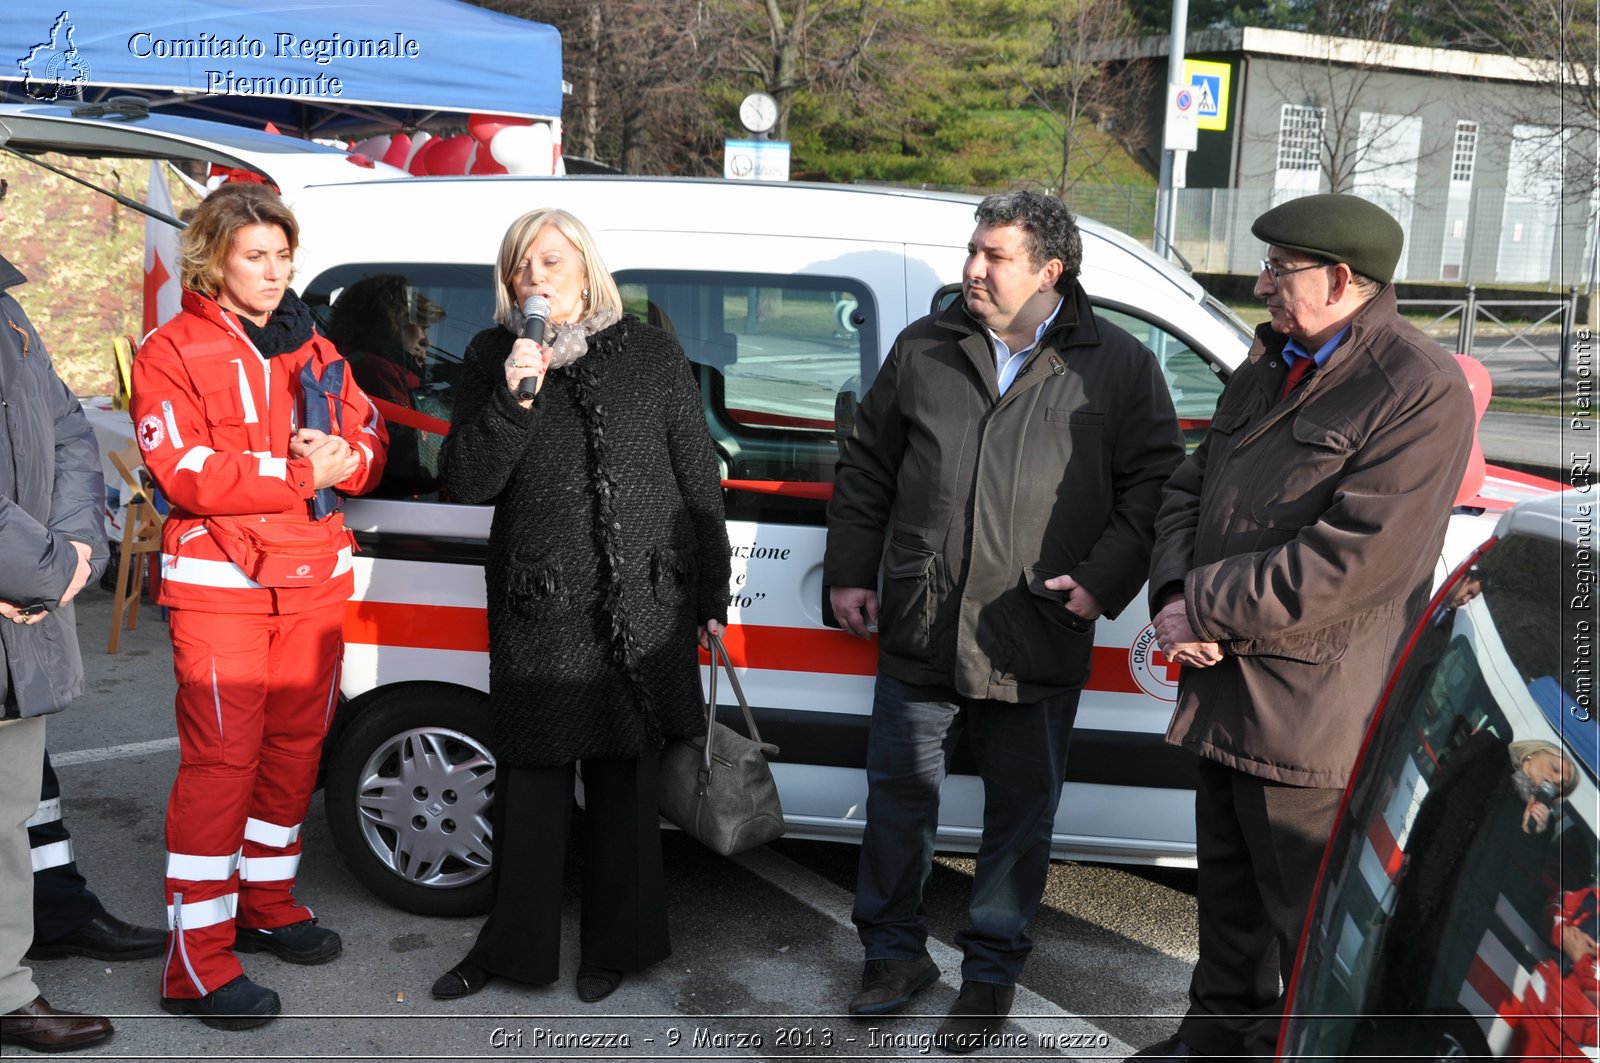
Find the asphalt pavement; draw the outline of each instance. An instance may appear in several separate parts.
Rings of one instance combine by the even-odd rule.
[[[848,919],[857,851],[849,845],[786,841],[725,861],[673,831],[665,838],[674,954],[594,1008],[577,1001],[571,980],[577,963],[578,904],[570,875],[561,982],[537,989],[500,981],[465,1001],[435,1002],[427,988],[468,950],[480,921],[417,916],[385,906],[356,883],[334,850],[318,796],[307,819],[298,895],[344,938],[344,954],[324,967],[294,967],[261,953],[242,957],[247,974],[283,996],[285,1017],[255,1031],[225,1032],[161,1012],[157,1005],[160,958],[116,964],[77,958],[37,963],[34,977],[56,1006],[113,1016],[118,1034],[86,1057],[102,1059],[306,1060],[924,1058],[941,1055],[927,1043],[960,986],[959,954],[950,943],[962,925],[972,863],[961,857],[939,857],[929,887],[930,948],[944,975],[900,1015],[862,1024],[842,1014],[861,972],[861,949]],[[1005,1038],[983,1054],[991,1058],[1116,1059],[1171,1032],[1181,1011],[1194,947],[1193,872],[1057,863],[1032,934],[1036,943]],[[79,626],[88,678],[86,695],[49,721],[49,740],[80,865],[110,911],[135,922],[162,926],[163,811],[177,762],[171,707],[174,688],[166,627],[148,602],[118,656],[106,654],[111,595],[93,586],[81,598]],[[32,1055],[7,1045],[0,1056]]]

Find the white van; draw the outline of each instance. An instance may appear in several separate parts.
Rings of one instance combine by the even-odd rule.
[[[486,596],[481,571],[492,510],[445,500],[436,476],[439,436],[398,422],[444,429],[467,339],[493,321],[493,259],[507,224],[533,207],[563,206],[589,225],[632,313],[674,331],[692,361],[722,465],[733,565],[727,642],[765,739],[781,747],[775,769],[791,837],[858,841],[865,816],[864,756],[877,651],[830,626],[821,580],[825,509],[840,437],[896,333],[956,291],[977,198],[878,188],[639,178],[413,178],[353,168],[336,152],[326,153],[327,180],[307,179],[306,145],[293,141],[295,171],[285,191],[303,227],[296,287],[319,314],[329,315],[346,289],[370,276],[401,275],[412,298],[433,303],[427,353],[392,430],[395,456],[380,496],[347,500],[346,521],[358,534],[357,593],[348,610],[342,705],[330,740],[325,785],[329,822],[354,873],[379,896],[409,910],[453,915],[487,906],[493,761],[488,745]],[[1056,857],[1193,865],[1192,758],[1162,742],[1176,688],[1175,671],[1157,650],[1141,597],[1116,621],[1098,623],[1092,677],[1082,699],[1054,841]],[[1160,358],[1191,446],[1205,430],[1228,372],[1246,356],[1249,332],[1191,279],[1119,233],[1083,218],[1083,283],[1100,316],[1130,331]],[[274,175],[283,140],[219,126],[212,144],[202,124],[158,117],[119,123],[57,115],[54,135],[35,108],[0,108],[0,136],[42,147],[72,137],[86,153],[99,135],[131,154],[130,129],[154,142],[167,127],[184,158],[216,158]],[[938,844],[945,849],[975,851],[981,832],[982,787],[959,748],[942,796]],[[1496,475],[1455,519],[1445,554],[1457,561],[1492,532],[1492,512],[1545,486]],[[105,438],[127,438],[126,415],[91,412]]]

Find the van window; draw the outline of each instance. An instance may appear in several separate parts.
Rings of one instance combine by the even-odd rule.
[[[385,415],[390,435],[390,450],[383,481],[373,493],[374,497],[440,500],[439,450],[452,415],[466,348],[473,335],[495,323],[492,268],[486,265],[449,265],[406,263],[373,263],[338,266],[313,279],[302,294],[325,332],[349,362],[356,380],[371,396],[388,404]]]
[[[1127,331],[1152,351],[1162,367],[1185,438],[1186,447],[1190,450],[1197,446],[1209,426],[1225,382],[1213,366],[1186,341],[1163,327],[1128,310],[1095,305],[1096,316]]]
[[[876,309],[870,292],[858,281],[849,278],[707,272],[623,270],[616,274],[627,311],[676,335],[694,366],[708,423],[729,487],[725,500],[729,519],[824,524],[826,485],[832,483],[839,441],[849,431],[856,403],[876,367],[879,345]]]

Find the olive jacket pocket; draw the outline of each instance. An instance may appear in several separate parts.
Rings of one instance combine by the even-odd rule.
[[[931,634],[934,611],[938,600],[935,593],[936,554],[931,550],[891,540],[883,555],[883,591],[880,609],[880,640],[884,651],[919,660],[930,660],[933,654]]]

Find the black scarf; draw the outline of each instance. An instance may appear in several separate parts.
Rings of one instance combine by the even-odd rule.
[[[292,290],[287,290],[266,324],[259,327],[243,315],[239,315],[240,322],[246,334],[262,356],[269,359],[280,354],[297,350],[310,341],[314,333],[314,319],[309,308]]]

